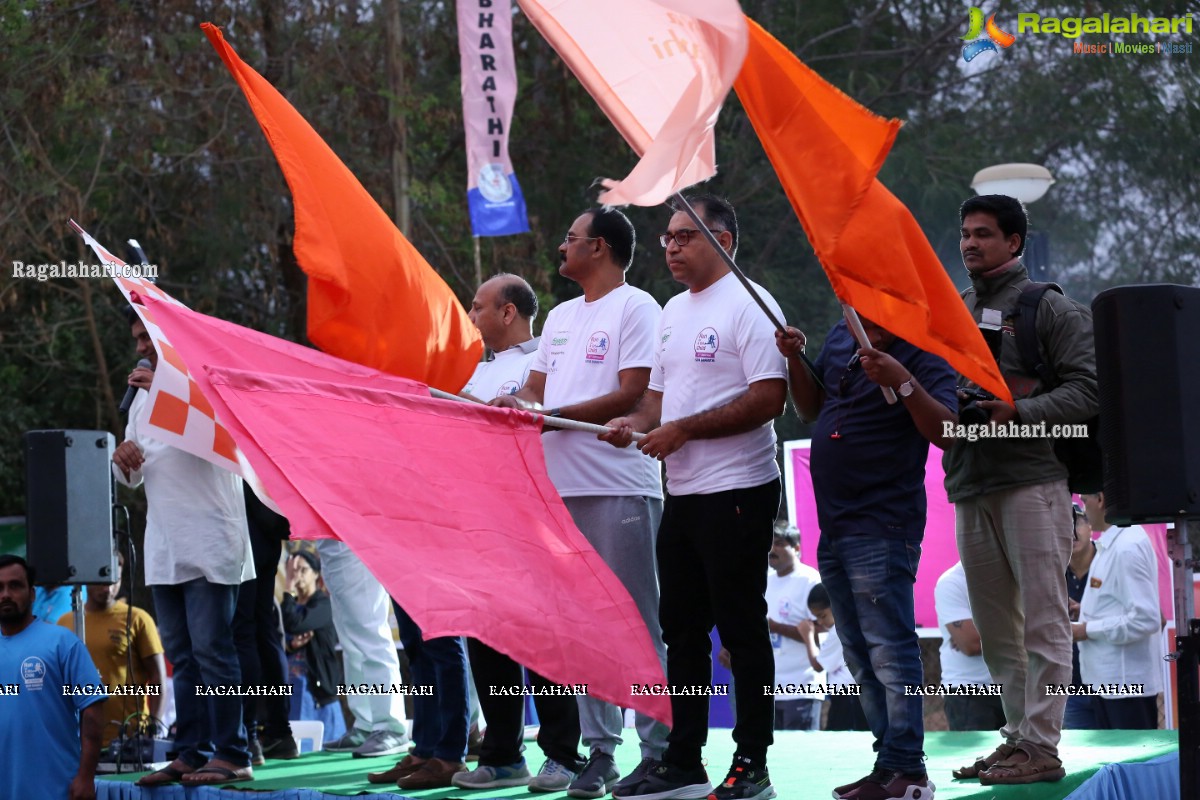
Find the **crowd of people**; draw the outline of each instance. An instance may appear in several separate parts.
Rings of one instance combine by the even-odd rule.
[[[34,780],[26,770],[0,769],[0,795],[88,798],[100,749],[127,725],[162,733],[164,692],[133,698],[37,691],[38,687],[85,684],[165,686],[169,661],[176,709],[171,761],[137,780],[140,786],[222,784],[253,780],[253,766],[299,755],[287,720],[302,715],[326,722],[326,749],[360,758],[401,757],[393,767],[364,777],[405,789],[526,787],[580,798],[760,800],[775,796],[766,761],[775,730],[866,730],[874,739],[865,776],[832,791],[846,800],[931,797],[935,788],[925,767],[922,667],[912,595],[926,522],[925,465],[930,443],[942,450],[961,560],[936,585],[943,683],[989,689],[945,698],[951,730],[998,730],[1000,743],[953,774],[988,785],[1059,780],[1066,773],[1057,751],[1062,727],[1156,727],[1161,625],[1154,554],[1144,531],[1106,526],[1103,495],[1087,495],[1073,508],[1065,470],[1048,439],[951,436],[964,401],[995,423],[1078,423],[1098,413],[1091,315],[1060,292],[1045,292],[1036,310],[1037,346],[1058,379],[1050,384],[1026,367],[1012,333],[1017,297],[1030,280],[1020,261],[1029,224],[1020,202],[998,195],[971,198],[961,207],[961,253],[972,284],[963,296],[1015,398],[1013,404],[984,394],[942,360],[863,318],[864,342],[845,319],[835,324],[813,362],[799,327],[774,325],[733,273],[740,231],[730,203],[702,194],[673,209],[660,240],[671,276],[685,288],[664,306],[625,280],[635,249],[635,227],[618,209],[588,209],[574,221],[559,248],[561,275],[578,284],[582,295],[551,310],[536,338],[537,295],[523,278],[502,273],[479,286],[469,313],[490,353],[462,391],[467,399],[606,426],[601,435],[547,426],[542,438],[548,474],[578,528],[632,596],[672,687],[708,687],[713,682],[712,630],[721,641],[715,658],[730,671],[735,720],[730,768],[714,787],[701,755],[708,739],[709,703],[706,693],[671,693],[672,728],[639,713],[633,723],[642,761],[622,776],[614,755],[626,736],[623,709],[589,697],[542,691],[535,696],[543,764],[533,773],[523,754],[525,700],[487,691],[493,685],[552,684],[482,642],[452,637],[427,638],[348,547],[335,539],[283,550],[289,531],[230,473],[154,439],[137,421],[146,393],[139,394],[112,462],[116,480],[147,492],[144,570],[158,621],[116,599],[121,580],[88,589],[87,649],[64,628],[33,620],[34,569],[12,556],[0,560],[0,684],[19,686],[22,712],[45,719],[45,736],[24,737],[0,722],[0,753],[19,754],[53,737],[51,764]],[[773,420],[784,412],[789,391],[799,417],[813,424],[811,473],[820,529],[815,567],[800,562],[798,532],[776,523],[782,493]],[[415,697],[410,730],[400,693],[337,694],[337,684],[401,685],[389,613],[394,614],[413,684],[435,690]],[[128,384],[149,389],[158,356],[142,322],[130,315],[137,351],[151,366],[134,369]],[[296,698],[229,696],[206,687],[283,685],[291,673],[304,687]],[[474,770],[466,765],[473,717],[485,722]],[[766,310],[784,320],[769,291],[751,283]],[[276,607],[274,574],[284,561],[284,592]],[[1099,692],[1050,691],[1055,687],[1109,687]]]

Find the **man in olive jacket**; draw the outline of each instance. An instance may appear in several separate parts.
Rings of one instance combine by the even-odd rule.
[[[1006,724],[1000,731],[1004,741],[993,753],[955,772],[958,778],[978,778],[986,785],[1060,780],[1065,774],[1057,752],[1066,698],[1047,694],[1046,685],[1070,684],[1072,635],[1065,598],[1065,570],[1070,556],[1073,527],[1067,470],[1054,454],[1052,438],[981,438],[974,442],[960,436],[945,453],[946,490],[956,509],[956,538],[987,666],[997,684],[1001,684]],[[1031,282],[1019,258],[1024,249],[1028,223],[1024,207],[1010,196],[990,195],[968,199],[960,209],[961,235],[960,248],[972,285],[962,296],[990,344],[1016,405],[997,400],[977,401],[996,424],[1064,424],[1085,422],[1099,412],[1091,313],[1055,290],[1043,293],[1035,316],[1039,353],[1058,378],[1058,385],[1046,386],[1023,365],[1014,331],[1014,313],[1021,290]],[[960,378],[960,389],[972,386]]]

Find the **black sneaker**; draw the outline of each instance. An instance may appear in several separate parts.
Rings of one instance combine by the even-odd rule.
[[[708,795],[708,800],[765,800],[776,797],[776,793],[772,785],[766,768],[757,766],[749,759],[743,756],[735,756],[729,772],[725,780]]]
[[[883,786],[890,782],[896,773],[891,770],[875,767],[870,774],[851,783],[836,787],[832,793],[834,800],[844,800],[866,783],[874,783]]]
[[[638,785],[648,774],[651,769],[660,762],[650,757],[643,757],[637,766],[628,775],[621,779],[615,784],[611,788],[614,797],[620,797],[625,792]]]
[[[288,760],[298,758],[300,754],[293,736],[289,735],[280,737],[260,736],[263,755],[268,759]]]
[[[661,761],[650,761],[645,771],[645,775],[636,783],[621,781],[619,786],[613,788],[613,797],[622,800],[700,800],[708,797],[712,789],[706,773],[703,767],[686,769]]]
[[[567,791],[568,796],[574,798],[602,798],[608,793],[611,786],[619,780],[620,774],[616,767],[613,755],[597,751],[592,753],[578,775],[571,783]]]

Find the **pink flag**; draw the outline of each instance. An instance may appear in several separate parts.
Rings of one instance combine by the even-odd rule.
[[[737,0],[518,0],[525,14],[565,61],[641,159],[624,181],[609,181],[600,201],[607,205],[658,205],[676,191],[712,177],[716,172],[714,128],[720,108],[738,74],[747,51],[747,25]]]
[[[135,310],[145,327],[157,354],[158,361],[153,380],[139,423],[156,439],[242,476],[261,500],[274,511],[279,509],[237,447],[229,431],[199,388],[188,367],[142,303],[141,298],[154,297],[166,303],[183,306],[155,284],[141,277],[123,274],[123,270],[113,269],[112,277],[118,288]],[[70,225],[104,264],[120,267],[126,263],[112,254],[72,219]]]
[[[452,635],[474,636],[555,682],[588,685],[588,694],[670,721],[669,698],[631,695],[633,684],[663,684],[664,676],[641,616],[625,588],[579,532],[547,477],[537,418],[530,414],[429,398],[419,383],[369,374],[363,368],[148,297],[146,304],[186,361],[204,365],[195,378],[293,526],[294,536],[334,535],[349,546],[430,637]]]

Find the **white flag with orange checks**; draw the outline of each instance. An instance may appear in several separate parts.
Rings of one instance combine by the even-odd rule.
[[[147,401],[142,408],[142,417],[138,422],[148,430],[154,438],[242,476],[265,503],[274,508],[250,466],[236,446],[233,437],[217,418],[213,408],[203,395],[184,362],[154,320],[151,312],[134,298],[148,296],[180,306],[184,306],[147,279],[120,274],[117,269],[112,276],[117,286],[141,318],[158,354],[157,365]],[[70,224],[92,249],[103,265],[125,266],[125,262],[111,253],[72,220]]]

